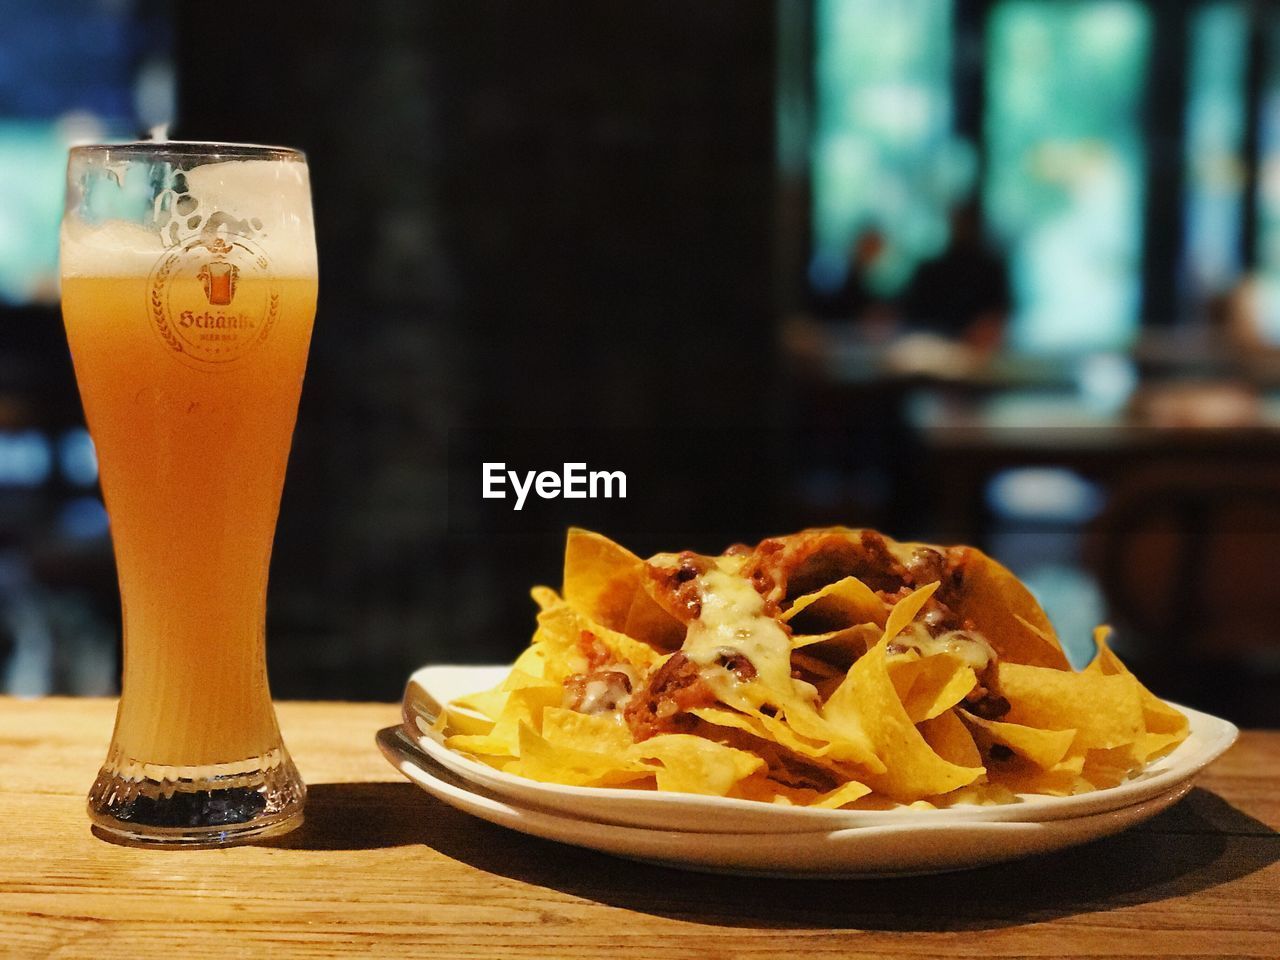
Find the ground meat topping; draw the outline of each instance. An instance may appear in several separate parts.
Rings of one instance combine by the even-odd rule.
[[[723,667],[736,675],[740,681],[747,682],[757,677],[757,671],[753,663],[741,652],[729,647],[723,647],[720,651],[715,663]]]
[[[885,538],[877,532],[868,530],[817,529],[785,538],[775,538],[762,541],[747,559],[743,572],[753,583],[762,596],[784,608],[797,597],[849,576],[856,576],[874,590],[897,591],[909,577],[907,568],[894,557]]]
[[[909,580],[912,585],[918,586],[942,580],[946,574],[948,565],[947,558],[938,550],[928,547],[916,547],[904,565]]]
[[[696,725],[696,719],[687,713],[690,709],[713,705],[716,701],[715,695],[702,677],[699,665],[690,660],[682,653],[677,652],[670,657],[652,674],[644,688],[636,692],[627,704],[624,715],[634,739],[638,742],[661,733],[683,732]]]
[[[713,560],[686,550],[677,556],[674,566],[649,566],[649,575],[657,587],[656,598],[661,606],[684,624],[698,618],[701,613],[702,598],[697,578],[713,567]]]
[[[920,618],[931,634],[935,636],[949,632],[975,629],[972,621],[961,617],[946,604],[935,596],[931,596],[922,607]]]
[[[631,693],[632,682],[628,674],[620,670],[601,670],[586,674],[573,674],[565,679],[562,704],[565,708],[588,714],[596,714],[615,711],[626,706]]]
[[[967,696],[964,705],[965,709],[973,715],[986,720],[997,720],[1006,715],[1012,709],[1009,701],[1004,697],[994,694],[982,686],[978,686]]]
[[[766,539],[746,555],[747,559],[741,574],[748,578],[758,593],[776,609],[778,603],[783,597],[783,591],[779,585],[778,579],[781,572],[779,568],[785,549],[782,541],[774,539]]]

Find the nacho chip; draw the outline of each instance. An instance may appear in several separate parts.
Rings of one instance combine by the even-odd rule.
[[[908,623],[936,585],[931,585],[902,600],[895,607],[880,643],[854,664],[845,681],[824,705],[823,714],[837,729],[856,728],[865,732],[886,769],[883,773],[867,775],[863,780],[877,792],[892,798],[907,801],[938,794],[944,794],[972,782],[984,773],[981,766],[963,767],[948,761],[935,752],[915,726],[899,699],[887,669],[885,649],[890,639]]]
[[[947,602],[962,618],[970,620],[998,653],[1002,661],[1066,670],[1070,667],[1047,617],[1030,592],[1009,570],[976,548],[961,548],[960,581],[947,594]]]
[[[529,676],[541,679],[547,679],[546,674],[547,669],[546,652],[535,644],[526,649],[517,659],[512,668],[513,673],[522,673]]]
[[[686,626],[664,610],[653,597],[651,584],[647,579],[642,588],[635,596],[622,632],[646,643],[659,650],[672,651],[680,649],[686,634]]]
[[[793,658],[799,651],[840,668],[842,676],[852,663],[878,641],[882,632],[882,626],[874,623],[865,623],[817,634],[797,634],[792,637]]]
[[[681,734],[666,734],[649,739],[631,748],[631,755],[648,760],[658,760],[661,765],[656,771],[658,790],[725,796],[740,782],[766,766],[763,759],[751,753],[696,736]]]
[[[1130,775],[1142,766],[1144,759],[1140,754],[1141,748],[1140,744],[1128,744],[1108,749],[1094,749],[1087,751],[1080,774],[1096,789],[1103,789],[1116,786],[1128,779]]]
[[[1108,641],[1111,627],[1099,626],[1093,633],[1098,653],[1083,673],[1129,677],[1138,690],[1146,732],[1140,744],[1139,752],[1141,759],[1145,762],[1164,754],[1182,742],[1189,735],[1189,722],[1185,714],[1158,698],[1136,679],[1110,647]]]
[[[520,757],[520,729],[525,726],[540,727],[543,711],[549,707],[559,707],[563,695],[561,686],[553,684],[542,684],[521,687],[509,692],[500,714],[490,732],[480,736],[459,734],[446,738],[445,747],[474,754],[507,757]]]
[[[531,589],[530,594],[539,608],[540,611],[545,610],[561,601],[561,597],[555,591],[548,587],[544,586],[536,586]]]
[[[1044,770],[1052,769],[1066,757],[1076,739],[1076,729],[1054,730],[1042,729],[1009,722],[987,720],[960,709],[959,716],[974,734],[974,738],[983,751],[989,753],[992,744],[1000,744]]]
[[[1093,786],[1081,775],[1084,759],[1082,755],[1067,758],[1046,770],[1021,757],[1015,756],[1010,760],[990,763],[987,768],[989,777],[992,783],[1018,794],[1041,794],[1053,796],[1067,796],[1091,790]]]
[[[938,589],[940,583],[934,582],[917,589],[894,605],[885,625],[882,641],[887,642],[898,636],[906,626],[914,620],[927,601]]]
[[[656,665],[665,655],[648,644],[596,622],[566,602],[559,602],[542,611],[538,616],[539,629],[535,636],[535,644],[543,645],[548,671],[547,676],[561,682],[570,673],[581,672],[586,669],[585,657],[580,654],[580,643],[584,632],[590,634],[612,654],[616,661],[647,669]]]
[[[827,756],[834,760],[858,765],[869,772],[878,773],[884,770],[885,764],[877,755],[872,742],[865,728],[852,718],[846,718],[844,723],[837,725],[806,703],[795,701],[784,706],[784,724],[803,736],[828,746]],[[776,726],[780,722],[772,718],[767,718]]]
[[[442,734],[447,730],[451,734],[475,736],[483,736],[488,734],[492,731],[494,724],[494,719],[477,717],[463,710],[456,709],[451,705],[445,707],[432,726],[432,733]]]
[[[983,766],[982,758],[973,736],[959,717],[956,710],[948,710],[934,717],[921,722],[916,726],[932,750],[945,760],[958,766],[971,768]]]
[[[493,722],[498,719],[509,698],[510,691],[503,688],[501,684],[494,688],[457,698],[449,704],[449,708],[471,711],[482,715],[488,719],[491,727]]]
[[[783,806],[793,806],[838,809],[848,806],[861,804],[870,793],[870,788],[854,779],[828,791],[788,785],[762,775],[756,774],[740,783],[732,795],[742,798]]]
[[[887,605],[869,587],[856,577],[848,576],[808,594],[798,597],[781,616],[782,622],[789,623],[799,616],[802,623],[821,632],[829,632],[869,622],[883,625],[887,617]]]
[[[887,657],[887,668],[896,691],[910,719],[915,723],[934,718],[962,701],[977,685],[977,678],[973,669],[958,657],[945,653],[921,657],[912,650],[905,655]]]
[[[1096,636],[1098,655],[1084,672],[1072,672],[1043,610],[1009,571],[978,550],[895,543],[871,531],[827,527],[712,556],[661,554],[647,562],[600,535],[573,529],[566,540],[564,597],[545,587],[532,591],[540,610],[534,640],[499,686],[449,703],[433,729],[448,745],[492,766],[535,779],[584,786],[626,786],[747,798],[776,804],[865,809],[1013,802],[1018,792],[1062,795],[1115,786],[1188,736],[1187,717],[1140,685],[1107,645],[1105,627]],[[984,706],[1009,708],[998,721],[971,714],[966,697],[980,695]],[[588,703],[579,690],[598,681],[613,691],[607,701]]]
[[[775,718],[770,718],[748,706],[747,712],[719,707],[693,708],[690,713],[699,719],[714,726],[741,731],[753,737],[810,760],[827,761],[830,750],[829,744],[801,736],[785,723],[772,722]]]
[[[827,809],[838,809],[857,801],[871,792],[871,788],[858,781],[851,780],[825,794],[821,794],[807,805]]]
[[[562,594],[566,602],[591,619],[612,630],[623,630],[636,593],[645,574],[644,561],[607,537],[579,528],[571,528],[568,532],[565,545]]]
[[[627,755],[611,754],[585,750],[561,744],[553,744],[537,733],[528,723],[520,722],[517,729],[519,758],[505,767],[506,772],[541,781],[576,786],[620,786],[653,777],[653,768]]]
[[[997,668],[996,689],[1010,702],[1010,711],[1004,719],[1008,722],[1050,730],[1077,729],[1076,747],[1082,749],[1115,747],[1134,742],[1145,733],[1142,706],[1136,682],[1131,676],[1076,673],[1071,671],[1001,662]]]
[[[607,629],[619,632],[663,650],[678,649],[684,634],[684,626],[663,610],[647,590],[648,578],[644,561],[607,537],[578,528],[571,528],[567,534],[563,575],[563,595],[565,601],[584,615]]]
[[[875,755],[865,737],[850,737],[834,728],[819,716],[800,713],[786,714],[786,720],[771,716],[745,704],[739,711],[720,708],[695,708],[690,712],[698,718],[714,725],[743,731],[780,747],[805,759],[833,769],[844,763],[855,763],[877,772],[883,771],[883,764]]]
[[[497,721],[502,715],[512,691],[532,687],[555,687],[555,684],[518,668],[521,661],[525,660],[524,654],[510,672],[498,685],[489,690],[457,698],[449,705],[463,710],[469,710],[482,715],[492,721]]]
[[[586,714],[560,707],[548,707],[543,710],[541,721],[541,734],[548,742],[589,752],[606,753],[621,753],[630,749],[634,744],[627,728],[612,715],[604,714]]]

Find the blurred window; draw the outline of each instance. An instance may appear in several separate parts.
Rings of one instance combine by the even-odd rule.
[[[883,293],[893,293],[907,283],[917,263],[939,252],[947,241],[947,212],[952,203],[972,185],[973,151],[953,136],[951,78],[952,0],[818,0],[815,9],[816,109],[812,172],[813,257],[810,272],[812,285],[822,293],[835,289],[843,281],[850,247],[863,230],[876,229],[885,237],[886,249],[868,283]]]
[[[46,435],[34,428],[18,431],[0,431],[0,489],[7,487],[34,488],[42,485],[51,476],[53,455],[51,443]]]
[[[5,0],[3,26],[0,30],[0,305],[56,301],[57,233],[61,211],[66,150],[74,142],[106,138],[131,138],[141,130],[171,120],[173,88],[168,25],[160,4],[143,0]]]
[[[1136,0],[1002,0],[992,9],[987,36],[984,202],[991,230],[1009,252],[1016,306],[1012,333],[1015,345],[1028,350],[1067,350],[1119,346],[1128,342],[1136,330],[1140,295],[1144,189],[1143,96],[1152,29],[1150,8]]]
[[[1207,299],[1226,292],[1238,279],[1241,271],[1245,175],[1243,157],[1246,120],[1245,89],[1249,34],[1248,10],[1240,0],[1208,3],[1195,10],[1191,18],[1184,160],[1187,176],[1185,205],[1186,215],[1185,277],[1192,308],[1202,307]]]
[[[1264,337],[1274,344],[1280,344],[1280,18],[1272,17],[1267,24],[1265,70],[1260,93],[1258,125],[1258,182],[1256,211],[1257,221],[1256,263],[1260,284],[1260,320]]]

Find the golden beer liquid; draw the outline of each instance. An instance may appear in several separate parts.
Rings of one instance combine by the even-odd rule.
[[[121,588],[124,631],[123,693],[114,738],[116,766],[132,764],[191,766],[257,759],[281,743],[266,681],[264,623],[269,559],[313,323],[317,289],[316,278],[241,278],[237,301],[261,302],[266,292],[253,286],[268,283],[279,296],[279,312],[268,335],[234,360],[216,367],[181,356],[159,335],[148,310],[149,282],[146,276],[66,277],[62,282],[62,310],[80,393],[97,453]]]

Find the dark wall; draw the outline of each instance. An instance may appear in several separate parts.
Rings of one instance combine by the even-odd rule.
[[[294,143],[309,151],[321,256],[321,303],[273,569],[270,621],[274,685],[278,694],[393,696],[409,667],[429,659],[502,659],[526,643],[532,624],[528,585],[558,581],[561,538],[568,522],[595,525],[643,553],[686,546],[713,549],[783,527],[772,505],[777,460],[774,345],[773,204],[774,8],[763,0],[626,4],[373,1],[296,14],[236,0],[218,5],[217,22],[237,25],[222,43],[211,37],[208,12],[179,5],[180,138]],[[539,470],[571,459],[629,471],[626,502],[550,501],[513,513],[505,503],[480,500],[480,460]]]

